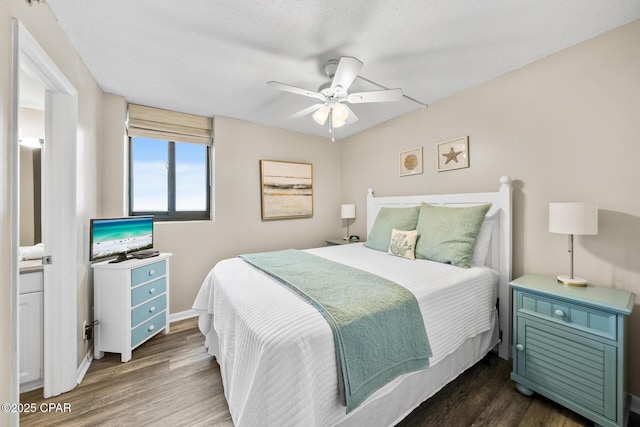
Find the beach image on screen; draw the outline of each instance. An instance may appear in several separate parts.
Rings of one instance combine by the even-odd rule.
[[[92,254],[94,259],[118,255],[152,247],[153,219],[149,217],[143,218],[110,219],[100,220],[94,220],[92,231]]]

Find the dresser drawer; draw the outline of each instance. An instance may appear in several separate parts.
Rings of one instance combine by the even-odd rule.
[[[134,307],[145,302],[150,300],[161,294],[166,292],[166,277],[162,277],[162,278],[133,289],[131,291],[131,306]]]
[[[131,286],[135,286],[158,277],[160,277],[166,274],[166,261],[160,261],[155,263],[136,268],[131,271]]]
[[[144,341],[149,337],[165,327],[166,323],[166,313],[161,311],[157,316],[152,318],[144,323],[134,328],[131,333],[131,347],[134,348],[139,344]]]
[[[565,300],[548,298],[535,294],[520,291],[516,291],[516,300],[515,302],[518,313],[524,313],[548,320],[614,340],[617,340],[617,329],[616,324],[617,316],[614,314],[596,310],[589,307],[567,302]]]
[[[139,324],[145,321],[158,313],[166,309],[166,293],[144,304],[137,307],[131,311],[131,325],[134,327]]]

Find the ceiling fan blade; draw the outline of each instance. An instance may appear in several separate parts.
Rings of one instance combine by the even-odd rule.
[[[357,59],[352,57],[341,57],[338,64],[335,74],[332,80],[331,88],[335,89],[337,85],[342,87],[346,92],[360,71],[363,66],[363,63]]]
[[[314,98],[318,99],[322,99],[322,97],[319,93],[309,90],[301,88],[274,81],[267,82],[267,85],[273,88],[284,91],[300,95]]]
[[[348,95],[347,100],[350,103],[362,103],[385,102],[397,101],[402,98],[403,94],[402,89],[387,89],[389,90],[370,91],[366,92],[352,93]]]
[[[295,119],[303,117],[310,114],[314,112],[323,106],[324,104],[319,103],[305,108],[295,113],[288,117]]]
[[[347,110],[349,114],[345,122],[347,124],[351,124],[359,120],[357,116],[348,106],[343,104]]]

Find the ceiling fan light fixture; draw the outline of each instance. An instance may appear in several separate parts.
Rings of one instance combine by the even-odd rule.
[[[321,126],[328,122],[329,133],[333,136],[333,129],[357,122],[359,117],[348,107],[347,103],[376,103],[398,101],[404,96],[409,99],[418,102],[404,95],[401,89],[389,89],[359,75],[363,62],[353,57],[344,56],[337,59],[328,60],[325,64],[325,73],[329,79],[319,86],[317,92],[274,81],[267,82],[269,86],[279,90],[320,100],[320,102],[302,109],[289,117],[296,119],[312,114],[313,120]],[[363,92],[348,93],[355,78],[359,78],[380,88],[380,90],[367,91]]]
[[[338,128],[343,126],[347,123],[344,121],[333,120],[332,123],[334,128]]]
[[[320,108],[314,113],[312,117],[313,117],[314,121],[320,125],[324,125],[328,117],[330,111],[329,107],[325,105]]]
[[[344,124],[349,115],[349,111],[347,109],[344,105],[340,103],[336,103],[333,107],[332,112],[332,120],[334,121],[334,125],[337,122],[341,122]]]

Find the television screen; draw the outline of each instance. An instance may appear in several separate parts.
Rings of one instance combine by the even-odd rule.
[[[115,218],[105,219],[92,219],[90,226],[90,260],[92,261],[112,257],[126,258],[126,254],[145,249],[149,249],[153,247],[153,216],[140,216],[138,217]]]

